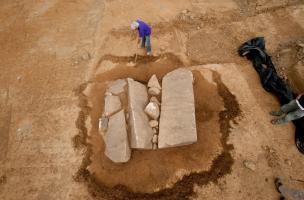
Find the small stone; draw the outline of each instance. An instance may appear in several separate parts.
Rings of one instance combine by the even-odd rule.
[[[17,80],[20,81],[21,80],[21,76],[17,76]]]
[[[114,95],[110,92],[106,91],[105,94],[105,96],[111,96]]]
[[[156,135],[153,135],[152,142],[154,144],[156,144],[158,141],[158,135],[154,134]]]
[[[159,117],[160,113],[159,107],[157,103],[151,102],[146,106],[145,111],[145,113],[150,117],[153,119],[157,119]]]
[[[158,121],[154,120],[150,120],[152,121],[149,121],[149,125],[153,128],[159,127],[158,126]]]
[[[159,105],[161,105],[157,98],[153,96],[150,98],[150,102],[153,102]]]
[[[121,103],[121,102],[118,96],[106,96],[105,99],[105,105],[104,112],[106,116],[109,116],[120,110],[122,108]]]
[[[157,134],[157,129],[156,128],[152,128],[153,134]]]
[[[108,127],[109,118],[105,116],[102,116],[99,120],[99,130],[106,131]]]
[[[153,144],[153,150],[156,150],[157,148],[157,144],[155,144],[157,143]]]
[[[87,52],[83,54],[81,58],[83,59],[81,60],[89,60],[91,56],[89,56],[91,55]]]
[[[273,148],[269,148],[269,152],[273,154],[274,152],[275,154],[275,150]]]
[[[93,104],[91,100],[88,100],[87,103],[87,107],[92,108],[93,108]]]
[[[187,14],[188,13],[188,9],[186,9],[182,11],[182,14]]]
[[[161,48],[160,46],[160,51],[162,51],[162,52],[166,50],[166,49],[163,45]]]
[[[117,95],[123,92],[124,92],[124,87],[125,87],[127,83],[125,79],[118,79],[118,80],[111,82],[107,85],[109,85],[109,87],[107,91],[115,95]]]
[[[28,122],[23,122],[17,130],[17,132],[21,138],[22,137],[25,135],[30,135],[32,132],[32,123],[27,121]]]
[[[153,56],[158,57],[161,55],[161,52],[157,51],[156,50],[153,54]],[[159,60],[159,59],[155,61],[156,62],[160,61]]]
[[[160,89],[153,87],[151,88],[149,88],[148,93],[149,94],[154,96],[158,96],[160,93]]]
[[[245,167],[253,171],[257,170],[256,169],[256,165],[253,161],[245,160],[243,163]]]
[[[148,82],[148,87],[151,88],[159,88],[157,89],[161,90],[161,87],[157,78],[155,74],[150,78],[150,80]]]
[[[299,41],[297,43],[298,46],[304,48],[304,43],[303,43]]]
[[[129,67],[133,67],[137,65],[132,61],[130,63],[129,61],[126,65]]]
[[[198,25],[197,30],[200,30],[202,28],[199,26]]]

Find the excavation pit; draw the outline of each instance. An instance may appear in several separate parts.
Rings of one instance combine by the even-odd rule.
[[[193,70],[194,80],[194,87],[197,133],[198,138],[197,143],[185,146],[166,149],[150,150],[133,150],[132,157],[129,162],[122,164],[116,164],[109,160],[104,154],[105,145],[101,135],[98,129],[98,120],[103,113],[104,103],[104,96],[107,86],[107,82],[119,79],[131,77],[133,79],[146,84],[151,76],[155,73],[161,80],[164,75],[178,67],[183,67],[182,62],[172,54],[167,54],[157,58],[153,57],[148,59],[144,57],[139,57],[136,67],[126,66],[134,58],[130,57],[123,57],[105,56],[100,63],[115,63],[115,67],[101,73],[98,69],[93,80],[88,83],[82,89],[80,97],[85,99],[88,105],[82,107],[82,109],[90,108],[87,118],[87,148],[89,149],[87,157],[90,161],[85,163],[79,171],[78,176],[85,175],[85,178],[89,183],[91,193],[95,196],[100,196],[109,199],[179,199],[189,197],[193,194],[193,188],[194,184],[202,185],[211,181],[215,181],[219,178],[230,172],[233,161],[229,152],[233,147],[226,144],[230,126],[229,122],[237,117],[240,113],[239,107],[235,98],[221,81],[219,74],[211,70],[205,70],[206,74],[199,71]],[[210,76],[212,80],[210,83]]]

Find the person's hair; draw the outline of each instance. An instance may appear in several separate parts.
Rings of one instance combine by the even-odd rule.
[[[139,27],[139,23],[137,21],[133,21],[131,24],[131,29],[134,30],[138,28]]]

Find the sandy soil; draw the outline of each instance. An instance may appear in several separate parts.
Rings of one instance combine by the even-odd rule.
[[[304,180],[303,169],[304,159],[294,146],[294,128],[292,124],[281,126],[273,126],[268,122],[273,118],[267,113],[279,107],[277,99],[262,89],[259,78],[249,62],[236,54],[238,46],[251,37],[265,36],[267,49],[281,73],[295,90],[303,92],[303,48],[298,45],[304,38],[304,3],[300,0],[254,0],[250,1],[232,0],[206,0],[148,1],[144,3],[130,0],[68,0],[64,1],[50,0],[46,1],[36,0],[21,1],[13,0],[1,0],[0,5],[0,151],[0,199],[226,199],[277,199],[278,195],[273,184],[273,177],[280,176],[288,183],[304,189],[304,184],[293,179]],[[107,81],[119,78],[132,77],[145,83],[153,72],[160,76],[177,67],[190,67],[195,75],[195,93],[199,140],[197,144],[181,148],[153,151],[135,151],[130,162],[123,165],[115,165],[102,155],[104,145],[100,134],[97,130],[97,122],[102,110],[103,92]],[[149,58],[136,48],[135,39],[129,28],[130,21],[139,18],[151,23],[153,29],[152,42],[154,56]],[[128,67],[128,62],[133,61],[135,53],[140,53],[137,67]],[[253,163],[253,170],[249,169],[244,165],[244,161]]]

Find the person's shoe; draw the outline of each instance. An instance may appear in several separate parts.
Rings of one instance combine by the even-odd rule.
[[[280,116],[284,114],[284,112],[280,111],[274,111],[270,112],[270,115],[275,116]]]
[[[148,57],[149,56],[152,56],[152,52],[147,52]]]
[[[278,177],[276,177],[274,181],[275,186],[277,191],[280,193],[281,193],[281,190],[280,192],[279,187],[283,185],[283,184],[280,178]]]
[[[303,154],[304,154],[304,141],[301,141],[301,138],[297,137],[296,138],[296,145],[299,151]]]
[[[271,120],[271,123],[274,125],[278,125],[283,124],[286,122],[282,119],[273,119],[275,120]]]

